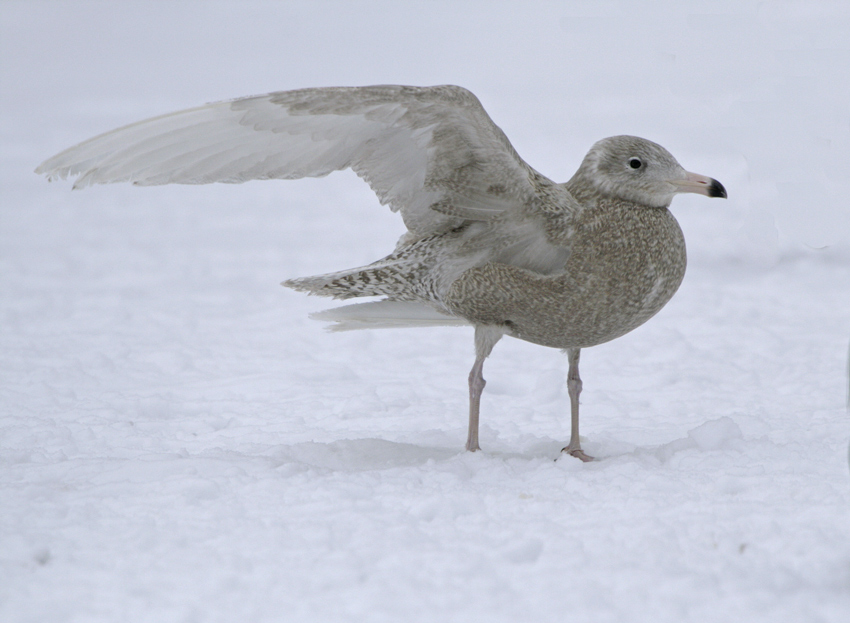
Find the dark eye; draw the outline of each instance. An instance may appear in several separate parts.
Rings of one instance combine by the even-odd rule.
[[[635,157],[633,157],[629,159],[629,166],[633,169],[638,169],[642,166],[642,162],[639,158]]]

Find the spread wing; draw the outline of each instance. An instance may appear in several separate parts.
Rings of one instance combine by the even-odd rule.
[[[197,184],[216,182],[238,183],[254,179],[290,179],[321,176],[350,167],[370,185],[382,203],[401,213],[409,230],[421,236],[461,219],[489,221],[533,203],[540,183],[552,183],[529,167],[520,157],[471,92],[456,86],[417,87],[397,86],[306,88],[219,102],[138,122],[92,138],[45,161],[35,170],[51,179],[77,177],[75,188],[100,183],[123,182],[145,185],[174,183]]]

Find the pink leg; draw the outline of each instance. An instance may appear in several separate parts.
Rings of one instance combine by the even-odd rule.
[[[466,450],[472,452],[480,450],[478,438],[480,399],[486,383],[482,375],[484,358],[477,358],[469,375],[469,419],[468,438],[466,444]]]
[[[582,390],[582,382],[579,375],[579,371],[578,367],[579,363],[580,349],[576,348],[567,350],[569,365],[567,383],[571,406],[571,435],[569,445],[561,450],[585,462],[594,460],[592,457],[584,453],[580,446],[579,429],[579,396]]]
[[[480,401],[483,390],[486,384],[482,374],[484,361],[489,355],[495,345],[504,334],[501,328],[490,326],[475,326],[475,337],[476,359],[469,376],[469,420],[468,437],[465,450],[473,452],[480,449],[478,438]]]

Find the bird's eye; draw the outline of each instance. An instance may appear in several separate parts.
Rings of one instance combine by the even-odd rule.
[[[633,157],[629,159],[629,166],[633,169],[638,169],[642,166],[642,162],[639,158],[635,157]]]

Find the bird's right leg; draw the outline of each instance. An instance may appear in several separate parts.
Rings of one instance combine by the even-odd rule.
[[[468,437],[465,450],[473,452],[481,449],[478,440],[479,421],[480,399],[486,383],[482,374],[484,361],[489,355],[495,345],[504,334],[502,329],[491,326],[475,326],[475,337],[476,359],[469,376],[469,420]]]
[[[478,438],[480,402],[481,395],[486,384],[482,374],[484,358],[477,358],[469,375],[469,419],[468,438],[466,444],[466,450],[474,452],[480,449]]]
[[[569,365],[567,383],[571,406],[571,435],[569,444],[561,451],[576,457],[585,462],[594,460],[592,456],[587,455],[580,447],[579,428],[579,398],[582,388],[582,382],[579,375],[579,364],[580,348],[571,348],[566,350],[568,357]]]

